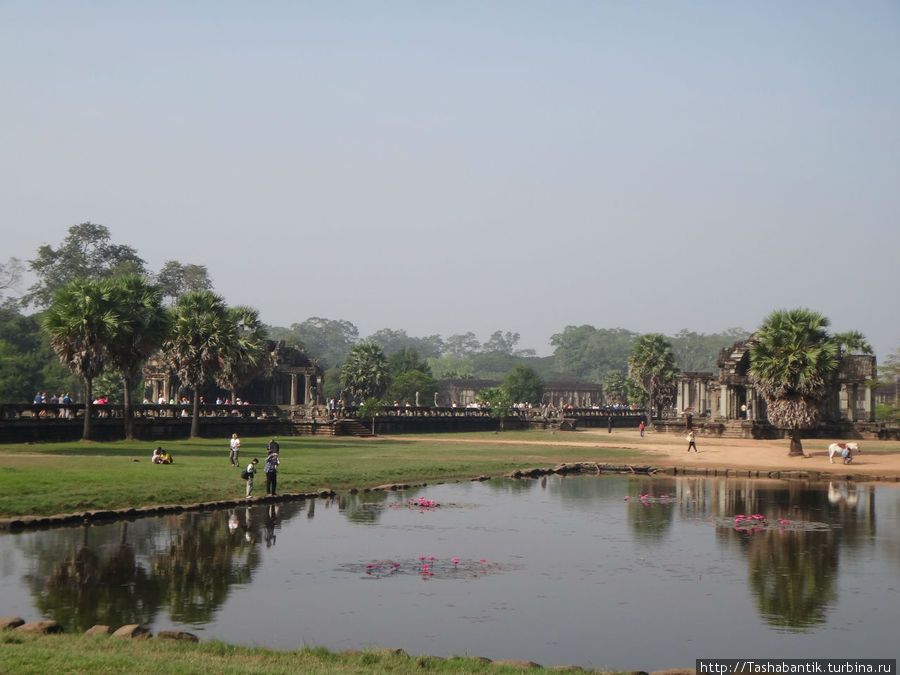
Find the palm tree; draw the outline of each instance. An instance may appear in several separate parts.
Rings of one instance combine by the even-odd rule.
[[[234,326],[223,299],[209,290],[184,293],[178,298],[172,312],[172,326],[169,339],[163,344],[163,349],[182,383],[193,390],[192,402],[193,406],[190,438],[199,436],[199,392],[206,379],[217,377],[222,370],[226,355],[232,347],[234,335]]]
[[[854,330],[842,333],[836,333],[831,337],[838,345],[840,351],[840,355],[856,352],[862,354],[870,355],[874,353],[872,347],[863,334],[859,331]]]
[[[237,390],[248,382],[259,372],[264,354],[265,331],[257,309],[245,306],[237,306],[227,309],[229,322],[232,326],[234,334],[228,350],[223,354],[222,368],[216,379],[218,384],[229,391],[233,402],[237,397]]]
[[[820,415],[820,405],[827,395],[828,385],[838,366],[838,345],[827,333],[828,319],[819,313],[806,309],[780,310],[771,313],[754,335],[750,353],[750,376],[766,401],[769,422],[777,427],[791,430],[790,456],[803,456],[800,431],[817,426]]]
[[[109,279],[77,279],[56,290],[53,300],[44,317],[44,326],[50,336],[51,343],[61,362],[84,379],[85,387],[85,399],[83,440],[92,440],[92,416],[93,380],[102,372],[107,356],[107,347],[121,328],[121,318],[112,283]]]
[[[168,333],[169,316],[162,305],[162,298],[160,288],[151,284],[143,277],[135,275],[113,278],[112,284],[117,311],[121,319],[107,347],[109,361],[120,374],[124,382],[124,425],[125,439],[134,439],[133,428],[132,393],[140,378],[142,366],[146,359],[160,347]]]
[[[671,395],[678,372],[671,347],[663,334],[644,334],[636,340],[632,347],[628,361],[629,375],[648,395],[649,407],[648,424],[652,419],[654,404],[659,412],[659,407],[663,399]]]
[[[389,386],[389,377],[386,359],[381,348],[374,343],[368,342],[357,345],[350,349],[341,370],[341,382],[342,388],[348,391],[353,399],[362,401],[371,397],[381,398]]]

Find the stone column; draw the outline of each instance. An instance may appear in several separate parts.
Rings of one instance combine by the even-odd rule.
[[[291,373],[290,405],[293,406],[297,405],[298,383],[298,377],[297,373]]]

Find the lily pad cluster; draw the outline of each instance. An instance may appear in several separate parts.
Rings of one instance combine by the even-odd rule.
[[[483,558],[478,560],[454,557],[449,559],[439,559],[432,555],[422,555],[415,559],[380,559],[367,562],[349,563],[340,566],[340,570],[358,574],[377,579],[402,575],[416,576],[426,580],[437,579],[474,578],[504,571],[512,568]]]
[[[793,521],[782,518],[770,520],[765,516],[759,513],[750,515],[742,514],[737,514],[729,518],[719,519],[716,526],[733,528],[736,532],[747,533],[753,533],[763,531],[779,531],[783,533],[790,531],[807,531],[832,529],[830,524],[812,521]]]
[[[656,503],[669,504],[673,503],[669,495],[665,494],[662,494],[658,496],[652,496],[649,494],[641,494],[637,496],[626,496],[624,499],[625,502],[636,503],[647,505]]]

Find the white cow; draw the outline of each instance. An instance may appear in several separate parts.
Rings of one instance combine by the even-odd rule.
[[[834,463],[834,457],[836,453],[843,458],[844,464],[850,464],[852,461],[854,452],[858,454],[861,452],[858,443],[834,443],[830,445],[828,449],[829,453],[830,463]]]

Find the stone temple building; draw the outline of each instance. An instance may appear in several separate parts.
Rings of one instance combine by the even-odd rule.
[[[690,416],[695,421],[737,421],[767,423],[765,400],[754,387],[749,375],[750,351],[753,341],[752,336],[720,351],[717,363],[717,373],[697,372],[683,372],[676,384],[676,413],[682,417]],[[837,374],[823,408],[822,420],[824,424],[871,422],[875,420],[874,380],[876,376],[876,361],[873,355],[846,354],[842,357]]]
[[[258,374],[237,393],[245,400],[256,404],[299,405],[317,404],[321,402],[323,371],[302,349],[288,345],[283,341],[266,340],[266,356]],[[173,398],[177,401],[182,392],[177,375],[161,354],[149,359],[144,369],[145,395],[154,404],[161,395],[167,401]],[[202,390],[208,404],[215,400],[216,396],[231,397],[229,392],[210,384]],[[189,398],[194,392],[185,392]]]

